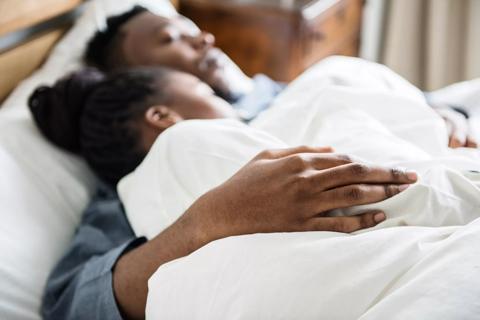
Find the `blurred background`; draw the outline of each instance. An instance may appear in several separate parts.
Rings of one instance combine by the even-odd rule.
[[[197,23],[199,27],[214,34],[218,45],[248,74],[264,73],[276,80],[288,82],[294,79],[308,67],[326,57],[335,54],[356,56],[385,64],[423,90],[435,90],[453,83],[480,77],[480,0],[170,0],[179,11]],[[67,23],[81,11],[81,4],[89,0],[43,0],[40,5],[38,0],[0,0],[0,64],[9,70],[10,81],[0,79],[0,101],[13,89],[18,82],[41,64],[45,55],[37,55],[27,59],[18,59],[21,54],[28,56],[34,44],[23,45],[24,41],[41,34],[36,42],[49,42],[40,46],[46,55],[63,32],[46,34],[61,23]],[[77,9],[54,19],[59,9],[63,12],[72,8]],[[22,27],[29,27],[19,31],[11,32]],[[159,5],[168,0],[158,0]]]
[[[421,88],[427,90],[434,90],[455,82],[480,77],[480,1],[476,0],[367,0],[365,6],[362,40],[361,56],[368,59],[384,63]]]
[[[385,64],[424,90],[434,90],[456,82],[480,77],[480,0],[178,0],[180,12],[189,17],[203,29],[216,35],[218,45],[249,74],[263,72],[277,80],[288,81],[293,79],[307,67],[327,56],[337,54],[357,56]]]

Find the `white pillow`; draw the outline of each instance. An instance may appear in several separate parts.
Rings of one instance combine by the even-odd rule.
[[[40,319],[41,298],[48,275],[69,245],[75,229],[95,187],[95,178],[82,159],[62,151],[47,142],[33,123],[27,107],[28,95],[40,84],[50,84],[66,73],[81,66],[81,58],[87,42],[105,17],[126,10],[138,3],[160,14],[170,16],[176,12],[168,1],[151,0],[138,1],[98,0],[87,3],[84,12],[75,25],[56,47],[43,67],[20,85],[6,101],[0,111],[0,171],[2,175],[0,182],[1,221],[0,226],[0,319]]]

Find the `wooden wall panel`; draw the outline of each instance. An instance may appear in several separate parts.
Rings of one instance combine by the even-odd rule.
[[[84,1],[82,0],[0,0],[0,36],[24,28],[32,26],[49,19],[67,12],[73,9]]]
[[[363,0],[294,0],[282,2],[278,0],[180,0],[180,12],[194,21],[203,30],[211,32],[216,38],[216,44],[248,75],[252,76],[258,73],[263,73],[278,81],[290,82],[310,66],[324,58],[336,53],[344,53],[352,55],[358,55],[358,41],[360,35]]]
[[[32,40],[0,55],[0,68],[1,72],[0,91],[0,104],[9,93],[14,89],[16,85],[38,68],[42,64],[57,41],[61,38],[65,31],[64,29],[52,31],[39,36]]]
[[[170,1],[174,6],[178,11],[179,5],[179,0],[170,0]]]
[[[66,31],[66,27],[62,27],[35,37],[32,39],[10,50],[0,53],[0,104],[15,87],[20,82],[27,77],[40,66],[48,56],[49,53],[56,43]],[[72,10],[85,0],[0,0],[0,37],[12,32],[31,27]],[[171,0],[171,1],[177,9],[179,0]]]

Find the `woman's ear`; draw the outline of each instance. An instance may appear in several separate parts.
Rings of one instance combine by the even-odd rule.
[[[164,130],[182,120],[183,120],[181,116],[177,113],[171,109],[165,106],[159,105],[155,105],[157,106],[152,106],[147,109],[145,113],[145,119],[149,125],[154,127],[163,131]]]

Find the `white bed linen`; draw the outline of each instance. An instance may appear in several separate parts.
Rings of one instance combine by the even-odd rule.
[[[302,145],[332,145],[338,152],[355,156],[366,162],[412,169],[419,173],[420,181],[395,198],[381,203],[342,211],[337,214],[352,214],[368,208],[386,209],[389,219],[379,227],[400,225],[437,226],[464,224],[477,217],[476,209],[480,204],[480,190],[475,186],[480,175],[469,171],[480,171],[479,151],[475,150],[457,152],[447,147],[447,132],[444,122],[426,103],[422,95],[417,94],[416,89],[382,66],[357,59],[347,58],[330,58],[313,68],[287,89],[286,96],[298,92],[286,102],[282,96],[273,107],[263,113],[248,126],[235,120],[203,120],[185,121],[174,126],[161,134],[143,163],[131,174],[121,180],[118,189],[131,225],[137,235],[152,238],[171,224],[201,195],[226,180],[262,150]],[[317,86],[307,91],[305,87],[310,87],[312,82]]]
[[[476,221],[464,227],[427,228],[423,227],[398,227],[384,229],[353,236],[342,234],[325,232],[262,234],[229,238],[214,242],[186,257],[162,266],[149,280],[149,291],[147,307],[147,319],[276,319],[382,320],[386,319],[459,320],[478,319],[480,286],[479,255],[480,221]]]
[[[480,266],[479,248],[465,244],[478,242],[480,191],[478,187],[479,175],[467,170],[480,171],[477,151],[457,153],[448,149],[445,125],[425,102],[420,92],[384,67],[355,59],[333,58],[320,63],[288,88],[271,109],[265,112],[248,127],[234,120],[187,121],[168,130],[159,137],[147,158],[136,171],[122,180],[118,188],[130,222],[137,235],[154,236],[176,220],[193,201],[206,191],[224,181],[261,150],[303,144],[332,146],[342,153],[352,154],[366,161],[415,169],[420,174],[420,181],[398,196],[374,205],[364,206],[342,211],[337,214],[351,214],[370,208],[386,210],[388,220],[374,229],[407,225],[437,227],[431,228],[408,227],[374,231],[355,236],[327,233],[252,235],[217,241],[189,256],[160,267],[149,282],[147,318],[208,319],[367,319],[404,318],[410,315],[424,319],[456,319],[463,312],[463,319],[471,319],[480,311],[478,302]],[[456,285],[448,294],[441,289]]]
[[[74,26],[58,44],[43,67],[20,85],[5,102],[0,110],[0,168],[2,175],[0,182],[1,223],[0,230],[0,319],[40,319],[40,308],[43,291],[49,273],[68,247],[75,229],[95,187],[95,178],[82,160],[53,146],[45,140],[33,123],[27,108],[27,98],[38,84],[50,84],[69,71],[78,68],[81,64],[81,57],[88,39],[93,35],[97,25],[102,23],[108,15],[126,10],[138,2],[161,14],[168,15],[176,14],[174,9],[168,1],[151,0],[139,1],[96,0],[88,2],[85,6],[85,11]]]

